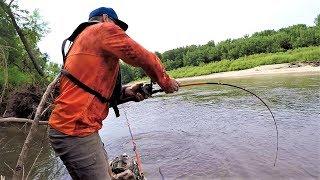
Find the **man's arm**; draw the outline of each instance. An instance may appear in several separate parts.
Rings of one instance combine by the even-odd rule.
[[[141,67],[152,80],[156,81],[163,90],[168,93],[171,93],[177,90],[179,85],[175,80],[170,78],[166,72],[159,58],[155,54],[148,51],[132,39],[121,29],[117,26],[113,24],[109,23],[103,23],[104,29],[102,33],[102,37],[104,37],[101,42],[102,44],[103,50],[114,55],[114,56],[133,66]]]

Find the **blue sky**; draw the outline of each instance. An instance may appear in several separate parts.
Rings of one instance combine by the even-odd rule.
[[[299,23],[313,25],[315,17],[320,13],[320,0],[219,0],[221,1],[211,0],[139,0],[132,1],[126,0],[111,0],[107,1],[89,0],[21,0],[19,3],[21,7],[29,10],[38,9],[44,20],[49,23],[50,32],[39,44],[41,51],[49,54],[51,62],[62,63],[60,48],[62,40],[71,34],[73,30],[80,23],[87,20],[89,12],[98,7],[105,6],[112,7],[117,11],[119,18],[129,24],[128,35],[130,36],[150,51],[163,51],[183,46],[194,44],[204,44],[211,40],[217,42],[230,38],[236,38],[259,31],[269,29],[277,29]]]

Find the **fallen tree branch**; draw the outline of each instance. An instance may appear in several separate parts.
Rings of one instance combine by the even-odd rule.
[[[48,86],[44,94],[43,95],[41,100],[37,108],[35,116],[30,129],[23,146],[21,151],[16,165],[14,174],[12,179],[17,180],[18,180],[22,179],[24,170],[24,166],[26,162],[28,152],[32,144],[31,144],[36,132],[37,132],[41,114],[49,96],[55,87],[59,79],[60,75],[58,75]]]
[[[23,118],[7,117],[9,118],[0,118],[0,123],[33,123],[34,121],[34,120]],[[38,121],[39,125],[47,125],[48,123],[48,121],[39,121],[39,123]]]

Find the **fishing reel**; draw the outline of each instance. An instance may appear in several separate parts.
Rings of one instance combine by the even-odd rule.
[[[163,92],[164,91],[160,88],[161,89],[154,89],[154,87],[155,81],[154,83],[151,79],[150,81],[151,82],[143,85],[142,85],[138,91],[140,93],[147,96],[148,97],[152,97],[152,95],[159,92]]]

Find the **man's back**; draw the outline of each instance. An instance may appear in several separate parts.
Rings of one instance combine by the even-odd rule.
[[[87,28],[78,36],[71,48],[66,59],[65,69],[79,80],[100,93],[105,97],[109,98],[112,94],[119,68],[119,60],[115,55],[107,51],[108,47],[102,42],[104,39],[112,41],[112,38],[119,38],[114,36],[116,31],[121,31],[118,27],[110,23],[98,23]],[[85,92],[66,77],[62,77],[60,84],[60,95],[55,102],[55,107],[49,122],[52,127],[68,135],[85,136],[100,129],[102,125],[101,121],[106,118],[108,112],[108,108],[106,104],[102,104],[95,96],[89,93]]]

